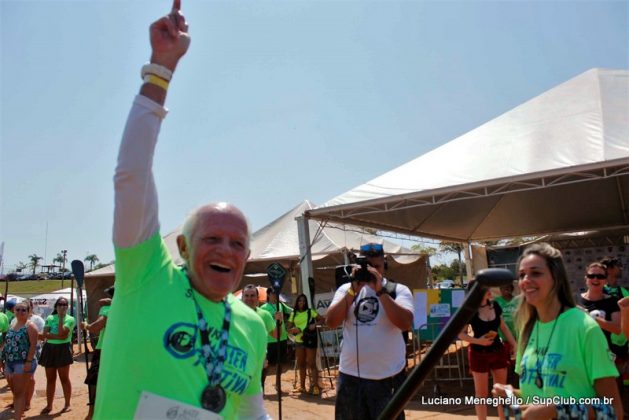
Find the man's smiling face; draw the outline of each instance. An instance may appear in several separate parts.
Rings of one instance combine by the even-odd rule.
[[[248,227],[245,218],[238,209],[230,205],[221,203],[207,206],[202,208],[197,211],[196,219],[187,238],[183,234],[177,239],[181,256],[186,262],[192,286],[201,294],[212,301],[218,301],[234,290],[240,282],[249,253],[248,242]]]

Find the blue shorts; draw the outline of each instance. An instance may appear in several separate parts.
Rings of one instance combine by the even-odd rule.
[[[5,362],[5,372],[7,375],[20,374],[28,373],[29,374],[33,374],[37,367],[37,362],[35,358],[31,364],[31,369],[27,372],[24,371],[25,364],[23,361]]]

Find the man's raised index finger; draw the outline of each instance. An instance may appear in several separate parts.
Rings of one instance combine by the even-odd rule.
[[[181,7],[181,0],[173,0],[173,2],[172,11],[175,12],[179,11]]]

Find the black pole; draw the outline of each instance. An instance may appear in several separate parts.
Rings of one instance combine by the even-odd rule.
[[[267,272],[272,288],[273,292],[276,296],[277,301],[276,306],[276,313],[280,311],[280,295],[286,274],[286,270],[279,263],[275,262],[267,267]],[[278,355],[276,371],[276,386],[278,393],[278,407],[279,419],[282,420],[281,379],[281,363],[280,340],[281,336],[280,331],[280,321],[276,320],[277,345],[278,349]]]
[[[282,365],[281,350],[280,339],[281,341],[281,329],[283,321],[276,319],[276,341],[277,345],[276,372],[276,387],[278,394],[278,405],[279,419],[282,420],[282,406],[281,401],[282,397],[281,382],[281,369]],[[283,310],[281,309],[280,296],[280,292],[273,287],[273,293],[276,297],[276,314],[281,313],[283,318]]]
[[[331,373],[328,362],[324,347],[322,345],[322,338],[320,332],[318,328],[316,328],[318,339],[318,346],[321,346],[324,358],[324,362],[326,370],[327,371],[329,380],[330,380],[331,388],[334,389],[334,386]],[[311,302],[311,308],[316,310],[314,302],[315,288],[315,281],[313,277],[309,277],[308,280],[309,289]]]
[[[85,321],[82,298],[82,288],[84,280],[84,266],[82,261],[78,260],[73,260],[71,263],[72,270],[78,287],[77,303],[80,305],[79,312],[80,312],[82,321]],[[82,334],[85,354],[86,372],[89,375],[89,360],[88,362],[89,354],[89,350],[87,344],[87,339],[86,334]],[[90,400],[90,404],[94,402]]]
[[[394,419],[401,413],[406,405],[413,397],[421,386],[424,380],[452,342],[477,311],[488,288],[504,286],[513,282],[513,275],[509,270],[493,268],[479,271],[468,294],[459,309],[449,321],[441,333],[426,354],[424,360],[418,365],[413,370],[402,385],[394,395],[378,418],[380,420]]]
[[[9,280],[7,275],[5,278],[5,292],[4,296],[3,313],[6,313],[7,311],[8,292],[8,288],[9,284],[8,285]]]

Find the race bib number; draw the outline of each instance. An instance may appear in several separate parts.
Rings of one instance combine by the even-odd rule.
[[[179,420],[218,420],[223,418],[220,415],[188,404],[164,397],[146,391],[142,391],[136,411],[134,415],[134,419]]]

